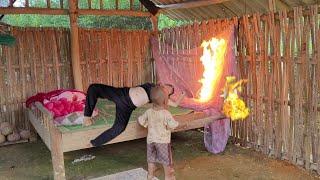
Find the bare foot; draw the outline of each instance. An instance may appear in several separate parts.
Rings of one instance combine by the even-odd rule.
[[[85,117],[83,121],[82,127],[83,126],[84,127],[91,126],[93,123],[93,119],[92,121],[91,117]]]

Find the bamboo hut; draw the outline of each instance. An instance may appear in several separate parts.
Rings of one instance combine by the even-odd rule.
[[[237,66],[241,77],[249,80],[244,92],[244,96],[251,109],[251,113],[246,121],[232,122],[232,134],[233,142],[245,147],[249,147],[268,155],[278,158],[320,173],[320,61],[319,54],[320,50],[319,9],[320,1],[314,0],[201,0],[194,1],[162,0],[141,0],[138,8],[133,5],[135,1],[131,0],[129,9],[120,9],[119,0],[115,0],[114,9],[105,9],[105,0],[99,0],[99,8],[92,8],[92,0],[87,0],[88,5],[85,9],[78,6],[77,0],[60,0],[60,7],[51,7],[52,0],[43,0],[47,7],[35,7],[26,0],[24,7],[13,7],[14,0],[7,0],[6,7],[0,7],[0,14],[31,14],[54,15],[68,15],[70,20],[70,29],[41,28],[24,28],[10,27],[11,34],[17,37],[17,46],[13,47],[0,46],[0,121],[8,121],[17,126],[23,128],[32,129],[34,133],[33,140],[36,132],[44,137],[51,137],[47,142],[51,148],[56,149],[52,154],[54,162],[55,179],[64,179],[63,152],[61,145],[61,136],[52,125],[45,120],[51,117],[40,107],[36,116],[42,119],[45,127],[52,130],[46,132],[35,126],[31,126],[24,103],[26,98],[36,93],[59,88],[71,88],[85,90],[91,82],[101,82],[118,86],[130,86],[152,80],[153,70],[149,39],[152,33],[156,33],[163,39],[169,40],[177,48],[186,49],[200,44],[203,38],[210,36],[210,32],[223,27],[227,23],[235,23],[237,34],[235,46]],[[131,32],[124,31],[117,29],[88,29],[80,28],[77,22],[80,15],[92,15],[149,17],[153,24],[153,31],[141,30]],[[157,26],[157,16],[162,13],[174,19],[193,21],[190,25],[158,31]],[[68,150],[80,149],[75,145]],[[51,142],[50,139],[59,139]],[[179,58],[174,61],[179,62]]]

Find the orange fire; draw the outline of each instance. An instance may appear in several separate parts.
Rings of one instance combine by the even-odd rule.
[[[201,58],[200,59],[204,67],[203,78],[199,81],[203,84],[202,85],[199,96],[199,101],[202,102],[207,102],[211,100],[217,89],[216,86],[218,82],[222,75],[224,63],[224,59],[226,51],[227,44],[225,40],[223,39],[212,38],[212,39],[208,41],[204,41],[201,45],[203,49],[203,54]]]
[[[230,76],[226,77],[226,84],[224,88],[224,93],[223,95],[225,99],[224,101],[223,108],[223,113],[233,121],[238,120],[242,120],[246,118],[249,114],[249,110],[246,106],[245,102],[238,96],[238,92],[242,92],[242,88],[241,85],[248,82],[246,81],[248,80],[240,80],[236,82],[236,78],[233,76]]]

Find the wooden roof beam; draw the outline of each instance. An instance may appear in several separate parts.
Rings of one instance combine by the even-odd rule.
[[[190,8],[194,8],[198,7],[211,5],[216,4],[217,4],[221,3],[226,2],[231,0],[192,0],[188,1],[179,3],[168,4],[160,5],[155,5],[161,9],[161,11],[166,10],[184,9]]]

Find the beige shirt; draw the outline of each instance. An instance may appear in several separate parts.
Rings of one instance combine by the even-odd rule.
[[[142,115],[138,118],[138,123],[142,126],[146,128],[148,128],[147,143],[170,143],[171,139],[171,131],[174,129],[178,126],[178,122],[174,120],[174,119],[170,112],[169,111],[164,109],[160,110],[156,110],[152,108],[150,108]]]

